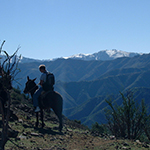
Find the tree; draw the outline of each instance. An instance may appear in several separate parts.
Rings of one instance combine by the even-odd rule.
[[[127,96],[125,97],[123,93],[120,92],[123,101],[121,106],[120,104],[120,106],[116,104],[114,105],[112,101],[110,100],[106,100],[111,109],[107,109],[105,115],[108,122],[109,128],[113,134],[117,137],[119,137],[131,139],[135,139],[140,137],[144,131],[146,127],[146,125],[150,117],[149,116],[147,112],[147,108],[144,102],[144,100],[142,100],[140,104],[134,100],[132,91],[127,91]]]
[[[0,59],[4,59],[2,61],[0,60],[0,94],[0,108],[2,116],[2,131],[1,135],[0,148],[3,149],[8,139],[8,129],[9,125],[8,125],[10,114],[10,106],[11,102],[10,91],[12,88],[12,82],[15,78],[15,76],[21,71],[18,69],[18,65],[20,58],[20,56],[18,60],[16,54],[19,49],[19,48],[15,51],[13,55],[9,55],[6,51],[2,50],[3,44],[4,46],[5,41],[2,42],[0,49],[0,54],[3,53],[2,58]],[[7,104],[7,107],[4,106]]]

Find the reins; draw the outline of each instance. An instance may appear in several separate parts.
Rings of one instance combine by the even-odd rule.
[[[36,86],[38,90],[38,87],[35,83],[35,86],[29,90],[28,89],[28,93],[31,93],[32,89],[33,90]],[[32,82],[31,80],[28,84],[31,82]]]
[[[29,93],[38,85],[36,85],[27,92]]]

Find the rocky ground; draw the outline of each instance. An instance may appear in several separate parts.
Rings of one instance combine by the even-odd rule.
[[[52,111],[47,111],[46,110],[44,119],[46,124],[44,128],[35,128],[35,115],[33,111],[32,105],[28,104],[29,105],[25,104],[29,102],[25,101],[21,103],[17,101],[13,101],[11,107],[12,112],[9,124],[10,127],[9,132],[9,139],[5,146],[5,149],[16,150],[33,150],[31,149],[40,150],[94,150],[113,150],[117,149],[132,150],[149,150],[150,148],[150,147],[147,143],[143,143],[138,140],[134,141],[117,139],[113,136],[107,135],[100,135],[96,133],[92,133],[88,128],[83,125],[80,124],[75,121],[72,121],[64,117],[63,118],[64,125],[63,129],[61,133],[57,130],[58,124],[58,120],[55,115]],[[0,116],[0,121],[1,119],[1,114]],[[0,132],[1,130],[1,125],[0,127]]]

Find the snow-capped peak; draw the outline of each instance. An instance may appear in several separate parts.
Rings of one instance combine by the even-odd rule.
[[[127,52],[123,51],[114,49],[110,50],[102,50],[98,52],[91,54],[82,54],[82,53],[74,55],[67,57],[62,57],[60,58],[67,59],[77,59],[89,61],[90,60],[111,60],[122,57],[133,57],[137,55],[143,55],[140,53]],[[59,58],[51,59],[41,60],[32,58],[22,57],[21,56],[20,63],[25,63],[38,62],[49,61],[53,61]],[[0,61],[3,61],[5,59],[4,55],[0,55],[1,58]]]
[[[102,50],[96,53],[90,54],[78,54],[67,57],[62,57],[65,59],[69,59],[69,58],[73,59],[77,59],[88,60],[86,61],[91,60],[110,60],[115,59],[121,57],[133,57],[137,55],[141,55],[139,53],[135,53],[122,51],[120,50],[113,49],[111,50]]]
[[[62,57],[65,59],[74,58],[72,59],[76,58],[83,59],[81,58],[91,55],[89,54],[80,54],[82,53],[74,55],[67,57]]]

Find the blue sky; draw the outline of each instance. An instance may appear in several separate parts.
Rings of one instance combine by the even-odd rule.
[[[94,53],[100,51],[100,50],[113,49],[121,50],[129,52],[138,52],[149,53],[150,49],[150,0],[0,0],[0,44],[3,40],[7,40],[3,48],[5,50],[11,55],[20,45],[21,47],[18,53],[25,57],[40,59],[48,59],[67,56],[80,53]]]

